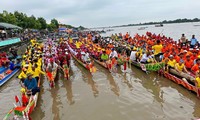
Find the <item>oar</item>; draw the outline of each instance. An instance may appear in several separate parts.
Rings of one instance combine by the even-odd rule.
[[[3,119],[3,120],[7,120],[12,112],[13,112],[14,108],[12,108],[6,115]]]

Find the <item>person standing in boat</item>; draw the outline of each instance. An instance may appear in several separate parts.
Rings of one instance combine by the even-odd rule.
[[[184,45],[185,47],[188,41],[185,36],[185,34],[182,34],[181,39],[180,37],[181,49]]]
[[[195,39],[195,35],[192,35],[192,37],[190,41],[191,41],[190,44],[190,48],[195,48],[195,44],[196,46],[198,42],[196,38]]]
[[[131,52],[130,57],[131,62],[136,61],[136,52],[137,54],[136,48],[132,48]]]
[[[157,44],[153,46],[152,47],[153,51],[154,49],[154,55],[157,62],[158,62],[162,61],[160,60],[160,56],[162,55],[162,49],[163,47],[160,41],[161,40],[157,40]]]

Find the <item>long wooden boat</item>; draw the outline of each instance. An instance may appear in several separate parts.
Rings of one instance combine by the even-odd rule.
[[[11,79],[16,73],[20,71],[20,68],[17,68],[10,73],[11,74],[6,74],[3,79],[0,80],[0,86],[1,86]]]
[[[96,71],[95,69],[96,69],[93,65],[92,68],[88,65],[84,63],[75,56],[76,55],[71,54],[72,57],[81,65],[85,68],[91,72],[89,73],[92,73]]]
[[[162,69],[159,71],[159,74],[164,76],[166,78],[180,85],[181,85],[187,89],[196,93],[200,92],[196,86],[191,84],[186,81],[185,81],[182,79],[176,76],[171,74],[172,73],[167,72]]]
[[[109,69],[108,64],[107,64],[104,62],[102,62],[93,58],[94,61],[106,69],[110,70]]]
[[[163,62],[155,63],[142,64],[138,62],[134,61],[131,61],[131,64],[145,71],[158,71],[163,68],[164,64]]]
[[[4,120],[10,119],[8,118],[10,117],[12,112],[14,111],[14,115],[12,119],[15,120],[21,120],[19,119],[27,120],[31,120],[31,117],[30,116],[33,111],[37,105],[38,98],[39,94],[39,92],[34,95],[35,96],[30,96],[29,101],[28,99],[28,104],[25,106],[24,106],[22,101],[23,101],[25,94],[23,94],[25,91],[25,89],[23,88],[20,90],[22,94],[21,95],[21,101],[22,99],[21,103],[19,99],[16,95],[15,97],[15,101],[18,102],[18,105],[14,104],[14,108],[11,109],[6,115],[3,119]],[[40,79],[39,77],[38,83],[38,87],[40,87]]]
[[[10,67],[6,68],[4,67],[0,69],[0,74],[4,74],[4,76],[0,81],[0,86],[1,86],[11,79],[15,74],[19,72],[21,68],[19,68],[21,67],[17,68],[10,73],[8,74],[5,73],[9,68]],[[17,64],[14,65],[17,66],[21,66],[21,62]]]

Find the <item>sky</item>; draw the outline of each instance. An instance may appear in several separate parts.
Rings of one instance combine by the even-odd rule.
[[[17,11],[25,13],[29,16],[33,15],[36,17],[44,17],[49,23],[52,18],[56,18],[59,22],[65,24],[69,24],[77,27],[81,25],[88,28],[109,26],[122,25],[149,22],[168,20],[172,20],[180,18],[189,18],[191,19],[196,18],[200,18],[200,0],[1,0],[0,5],[0,13],[4,10],[11,12]]]

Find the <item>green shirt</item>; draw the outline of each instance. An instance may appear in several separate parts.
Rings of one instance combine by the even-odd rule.
[[[109,58],[107,54],[102,54],[101,57],[102,60],[108,60],[108,58]]]

